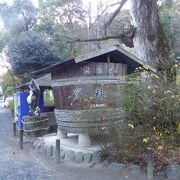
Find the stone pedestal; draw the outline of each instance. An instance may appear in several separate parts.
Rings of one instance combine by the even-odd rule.
[[[42,136],[47,133],[48,129],[49,129],[48,122],[48,117],[44,115],[41,115],[37,117],[33,116],[25,116],[21,119],[23,119],[23,129],[25,133],[26,136],[34,137],[38,137]]]
[[[57,137],[58,139],[62,139],[67,138],[67,133],[62,131],[58,129],[57,133]]]
[[[90,138],[88,134],[79,134],[78,139],[78,145],[81,147],[90,147],[91,146],[91,142]]]

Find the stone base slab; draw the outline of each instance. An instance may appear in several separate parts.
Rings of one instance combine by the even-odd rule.
[[[96,151],[94,152],[86,151],[82,149],[79,148],[79,150],[74,150],[74,151],[70,148],[62,149],[61,147],[60,151],[60,155],[61,161],[65,162],[69,162],[82,163],[90,164],[94,163],[97,164],[101,163],[102,159],[101,158],[101,154]],[[55,143],[50,144],[50,143],[45,142],[43,137],[39,138],[34,142],[33,147],[37,153],[43,154],[45,156],[49,158],[51,158],[55,160],[56,150]]]

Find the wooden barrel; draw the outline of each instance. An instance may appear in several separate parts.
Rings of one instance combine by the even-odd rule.
[[[60,68],[52,73],[52,83],[55,102],[55,115],[57,120],[58,128],[63,131],[67,132],[80,133],[93,133],[97,132],[101,129],[105,128],[109,126],[116,126],[124,121],[124,114],[122,108],[122,98],[123,90],[127,82],[123,78],[127,73],[127,65],[119,63],[95,62],[84,62],[79,64],[75,64],[73,67]]]
[[[32,137],[38,137],[42,136],[47,133],[48,129],[49,129],[48,122],[48,117],[44,115],[40,115],[39,117],[29,116],[25,116],[21,119],[23,119],[23,129],[26,135]]]

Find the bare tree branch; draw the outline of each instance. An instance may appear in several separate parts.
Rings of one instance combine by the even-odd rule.
[[[105,8],[101,13],[102,14],[98,15],[94,22],[93,22],[89,28],[90,30],[102,16],[107,10],[107,9],[116,5],[120,4],[120,2],[116,2],[118,3],[114,3],[107,6]]]
[[[23,17],[24,21],[25,29],[27,32],[29,30],[28,25],[28,18],[26,16],[24,11],[21,12],[21,13]]]
[[[96,22],[108,8],[113,6],[119,4],[118,8],[112,14],[106,23],[104,27],[105,27],[105,36],[101,37],[96,37],[89,39],[83,39],[75,37],[73,39],[65,41],[68,43],[70,43],[85,42],[83,43],[89,42],[106,41],[106,40],[115,39],[119,40],[120,42],[125,44],[127,46],[131,48],[134,47],[133,40],[134,37],[136,32],[136,27],[132,26],[134,25],[129,24],[120,28],[118,34],[112,35],[107,36],[107,33],[106,33],[108,26],[110,26],[115,17],[117,16],[123,6],[127,1],[128,0],[121,0],[121,1],[117,3],[111,4],[107,6],[106,7],[97,18],[95,21],[96,24]],[[92,27],[94,24],[91,26]]]
[[[82,39],[76,38],[65,42],[69,43],[82,42],[89,42],[104,41],[112,39],[117,39],[119,40],[127,46],[131,48],[134,47],[133,40],[133,39],[135,35],[136,29],[135,27],[131,25],[131,26],[128,27],[122,31],[122,33],[117,35],[107,36],[102,37],[98,38],[86,39]]]
[[[71,41],[66,41],[70,43],[71,42],[90,42],[103,41],[112,39],[116,39],[121,38],[122,35],[120,34],[121,35],[107,36],[102,37],[98,38],[86,39],[80,39],[78,38]]]
[[[117,16],[121,9],[127,1],[128,0],[121,0],[121,2],[118,8],[114,11],[112,15],[109,19],[105,24],[104,29],[105,27],[105,35],[107,35],[107,30],[108,26],[110,26],[114,18]]]

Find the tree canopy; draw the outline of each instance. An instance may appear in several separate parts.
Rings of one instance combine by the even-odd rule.
[[[165,0],[161,6],[160,6],[159,10],[160,20],[164,31],[168,40],[170,46],[174,53],[179,54],[180,52],[180,18],[179,20],[180,14],[180,3],[179,1],[167,0],[166,1]]]
[[[37,10],[33,5],[31,1],[32,0],[14,0],[13,4],[12,6],[8,6],[6,3],[0,4],[0,11],[1,17],[6,27],[11,30],[11,32],[15,33],[19,33],[23,31],[28,31],[34,24],[36,20]]]
[[[24,32],[20,34],[11,40],[8,46],[8,53],[9,61],[15,74],[18,74],[29,73],[36,70],[40,69],[55,63],[59,61],[60,60],[60,56],[57,47],[55,46],[53,41],[46,37],[42,34],[36,32],[30,31],[28,32]]]
[[[4,95],[9,96],[13,95],[14,90],[15,86],[15,84],[20,83],[20,79],[16,77],[12,77],[12,75],[9,71],[2,76],[2,80],[1,84],[2,90]]]

